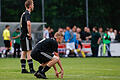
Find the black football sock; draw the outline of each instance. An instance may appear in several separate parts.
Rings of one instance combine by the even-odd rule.
[[[26,69],[26,60],[25,59],[21,59],[20,62],[21,62],[21,66],[22,70],[25,69]]]
[[[27,60],[29,67],[30,70],[34,70],[33,67],[33,63],[32,59],[28,60]]]
[[[38,71],[41,71],[43,68],[43,66],[39,66]]]
[[[40,71],[44,73],[48,71],[51,67],[47,66],[46,66]]]

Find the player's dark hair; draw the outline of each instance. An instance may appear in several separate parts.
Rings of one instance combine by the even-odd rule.
[[[5,28],[11,27],[10,26],[10,25],[6,25]]]
[[[26,0],[25,5],[25,7],[29,8],[30,4],[31,6],[33,1],[31,0],[30,0]]]

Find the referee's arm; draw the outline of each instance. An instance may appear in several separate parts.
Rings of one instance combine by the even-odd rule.
[[[28,35],[31,40],[31,23],[32,22],[28,21],[27,22],[28,34]]]

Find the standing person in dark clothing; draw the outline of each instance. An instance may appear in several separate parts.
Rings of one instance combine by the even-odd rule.
[[[31,23],[30,14],[33,10],[34,9],[34,5],[32,0],[27,0],[25,3],[25,5],[26,11],[22,14],[20,22],[21,30],[21,38],[20,36],[21,42],[22,51],[21,56],[21,60],[20,58],[22,71],[21,73],[28,73],[28,71],[26,69],[26,55],[27,57],[27,61],[29,65],[30,73],[34,73],[35,72],[33,66],[33,62],[31,56],[32,44],[31,29]]]
[[[84,31],[81,31],[81,38],[84,43],[87,39],[87,41],[91,38],[86,38],[91,35],[90,33],[90,29],[88,27],[84,27]]]
[[[54,38],[54,31],[52,27],[49,32],[49,36],[50,38]]]
[[[93,31],[91,35],[92,36],[90,36],[86,38],[91,38],[91,44],[92,56],[94,57],[98,57],[99,44],[100,44],[101,37],[99,33],[100,32],[98,32],[96,27],[93,27]]]
[[[81,38],[83,42],[84,40],[85,42],[86,38],[87,27],[84,27],[84,31],[81,31]]]
[[[15,32],[12,34],[12,38],[14,39],[13,44],[14,42],[14,52],[13,56],[15,59],[16,55],[16,51],[18,53],[17,57],[20,58],[20,29],[18,27]]]

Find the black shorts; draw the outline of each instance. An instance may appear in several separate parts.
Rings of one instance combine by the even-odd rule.
[[[20,42],[22,50],[23,51],[27,51],[32,50],[32,39],[28,39],[28,37],[24,37],[26,38],[20,40],[21,44]]]
[[[45,63],[49,61],[53,58],[54,54],[50,53],[41,52],[38,50],[34,50],[36,49],[32,50],[31,55],[32,58],[40,63],[40,64]]]
[[[5,47],[10,48],[10,40],[4,40]]]
[[[14,43],[14,49],[20,49],[20,44],[16,43]]]

